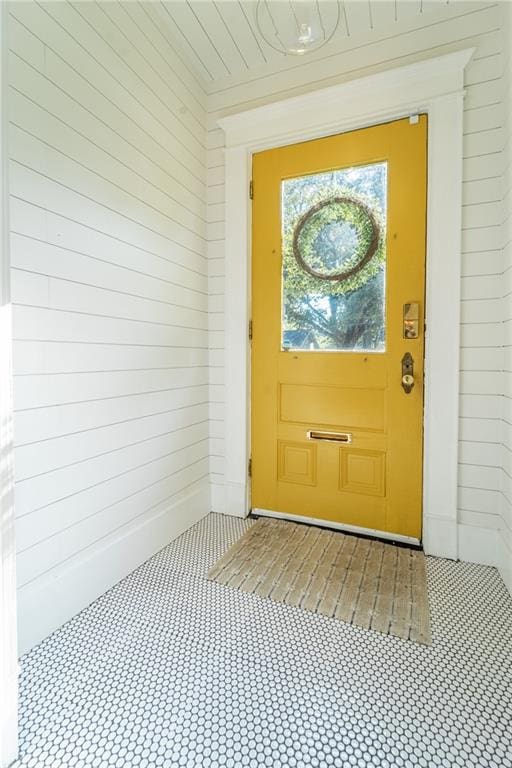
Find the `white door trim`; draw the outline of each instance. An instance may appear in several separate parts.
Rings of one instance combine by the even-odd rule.
[[[4,768],[17,758],[18,729],[17,723],[18,707],[17,619],[16,612],[16,558],[14,534],[14,488],[12,422],[12,377],[11,354],[12,343],[10,293],[9,227],[8,205],[7,102],[7,49],[6,41],[7,4],[2,3],[0,10],[0,103],[1,107],[0,130],[0,163],[1,175],[0,198],[0,767]]]
[[[250,354],[247,330],[250,313],[250,204],[248,194],[252,154],[258,151],[388,121],[421,112],[429,114],[428,147],[427,257],[424,448],[423,542],[427,553],[453,558],[458,556],[457,525],[457,467],[458,453],[460,288],[464,70],[475,50],[467,49],[361,78],[222,118],[217,121],[225,133],[226,211],[226,326],[225,331],[226,401],[225,512],[243,517],[249,512],[249,489],[247,471],[250,441]]]

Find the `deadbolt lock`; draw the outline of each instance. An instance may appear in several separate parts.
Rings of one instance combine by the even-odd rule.
[[[403,339],[417,339],[419,335],[419,320],[420,316],[419,307],[420,306],[418,302],[411,302],[403,304]]]
[[[401,362],[402,372],[401,384],[406,394],[409,394],[414,386],[414,361],[411,354],[408,351],[403,357]]]

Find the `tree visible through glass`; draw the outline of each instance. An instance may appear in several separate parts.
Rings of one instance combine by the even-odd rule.
[[[385,348],[385,299],[387,164],[383,162],[283,180],[282,185],[282,289],[283,296],[282,348],[298,350],[354,351],[383,352]],[[364,260],[368,249],[375,251],[371,258]],[[380,236],[375,248],[375,232]],[[348,275],[338,280],[335,275]]]

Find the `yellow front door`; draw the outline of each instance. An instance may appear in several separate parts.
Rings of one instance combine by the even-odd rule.
[[[427,142],[427,117],[420,116],[255,154],[253,160],[252,381],[252,508],[421,539],[425,245]]]

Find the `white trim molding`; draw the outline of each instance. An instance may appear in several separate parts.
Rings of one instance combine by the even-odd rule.
[[[0,161],[1,175],[0,198],[0,768],[5,768],[16,759],[18,747],[18,680],[16,590],[16,566],[12,419],[13,415],[11,350],[12,344],[10,293],[9,227],[7,154],[7,49],[6,40],[7,4],[2,4],[0,11],[0,101],[1,107],[0,130]]]
[[[221,118],[218,123],[225,133],[226,211],[226,436],[226,513],[243,517],[249,512],[249,489],[247,471],[250,441],[249,427],[250,401],[250,355],[247,328],[250,312],[250,204],[248,193],[252,154],[262,150],[380,123],[419,113],[428,113],[428,141],[427,270],[425,391],[423,543],[427,553],[456,559],[459,555],[457,529],[457,463],[458,451],[460,291],[464,70],[475,50],[467,49],[397,68]]]

